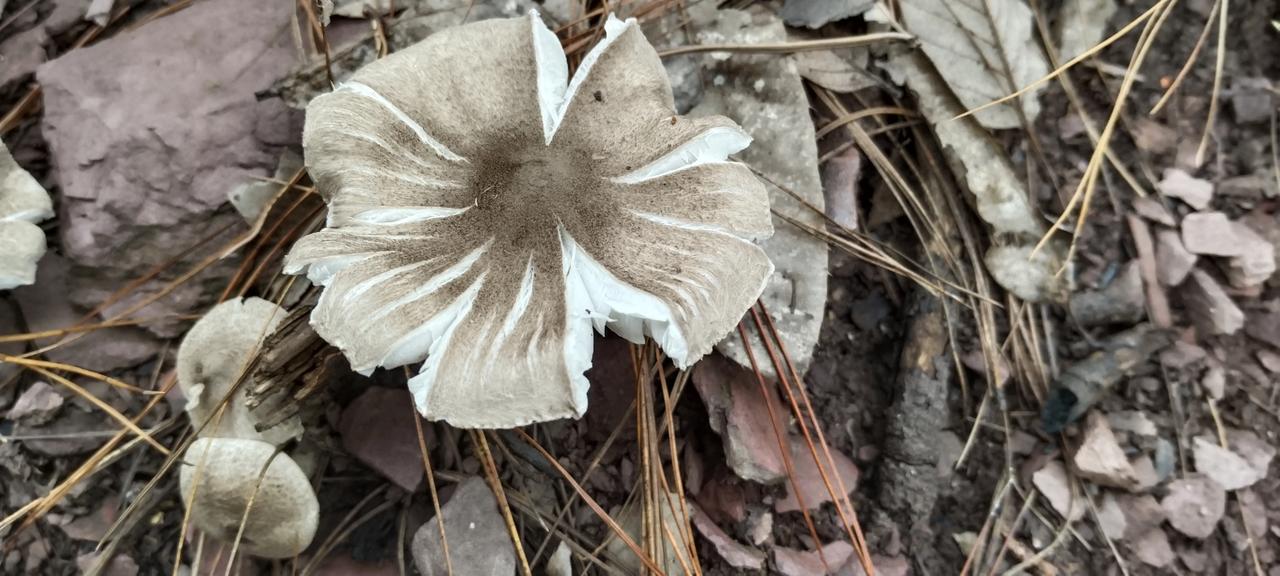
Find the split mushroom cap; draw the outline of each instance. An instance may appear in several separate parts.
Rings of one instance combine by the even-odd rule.
[[[342,350],[357,372],[426,361],[409,384],[418,408],[426,417],[464,427],[500,428],[580,415],[586,410],[593,329],[608,328],[635,343],[651,336],[680,368],[693,364],[733,327],[762,291],[773,265],[753,241],[773,234],[767,191],[746,166],[726,159],[750,143],[750,136],[724,117],[683,118],[676,114],[666,71],[634,20],[608,19],[605,38],[586,55],[572,79],[556,36],[533,11],[525,18],[489,20],[449,29],[360,69],[347,83],[309,103],[304,134],[305,163],[329,205],[328,228],[300,239],[286,259],[286,273],[305,273],[324,290],[310,320],[319,335]]]
[[[46,244],[43,230],[35,224],[53,216],[51,199],[41,185],[25,170],[18,165],[5,146],[0,145],[0,291],[34,283],[37,262],[45,254]]]
[[[310,545],[318,525],[319,507],[315,493],[307,477],[295,462],[285,454],[275,454],[276,448],[269,443],[257,440],[225,438],[198,438],[188,449],[179,472],[180,488],[184,503],[190,503],[192,523],[212,537],[225,542],[232,542],[245,522],[240,546],[249,554],[265,558],[286,558],[296,556]],[[252,497],[252,507],[245,521],[245,513]],[[198,466],[200,471],[199,482],[195,480]]]
[[[283,309],[271,302],[258,298],[236,298],[218,304],[200,319],[187,334],[179,347],[177,358],[178,383],[188,400],[187,411],[194,424],[198,426],[209,421],[201,436],[263,440],[275,445],[280,445],[301,433],[300,424],[295,417],[261,432],[256,431],[256,419],[245,403],[249,383],[242,384],[228,403],[216,429],[212,422],[218,407],[249,363],[250,358],[262,339],[271,333],[287,314]]]

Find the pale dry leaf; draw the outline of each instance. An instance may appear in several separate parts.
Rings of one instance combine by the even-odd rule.
[[[1117,9],[1115,0],[1065,0],[1059,9],[1055,35],[1058,40],[1058,57],[1060,61],[1069,60],[1091,49],[1102,40],[1109,20]]]
[[[959,0],[944,3],[933,0],[904,0],[899,3],[900,21],[905,28],[919,39],[922,49],[965,109],[972,109],[1005,96],[1040,79],[1050,71],[1033,33],[1033,18],[1030,9],[1019,0]],[[1021,125],[1017,111],[1010,102],[978,112],[975,116],[982,125],[991,129],[1015,128]],[[1017,99],[1028,121],[1034,120],[1040,109],[1035,89]],[[882,4],[869,13],[868,20],[886,21]]]
[[[1050,242],[1032,255],[1034,245],[1047,229],[1030,204],[1027,191],[1002,148],[980,124],[971,117],[952,119],[963,111],[963,107],[947,89],[942,77],[930,66],[923,54],[916,51],[894,54],[886,65],[895,81],[905,83],[917,95],[917,107],[932,125],[953,171],[961,176],[974,198],[974,208],[996,236],[1007,239],[1007,244],[990,248],[984,259],[997,283],[1022,299],[1031,301],[1060,300],[1065,293],[1064,275],[1059,275],[1063,260],[1064,247],[1059,242]]]

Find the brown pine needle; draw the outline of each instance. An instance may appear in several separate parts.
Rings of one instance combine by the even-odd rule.
[[[534,439],[521,429],[517,428],[512,430],[527,444],[540,453],[547,463],[554,467],[569,484],[579,496],[606,525],[614,535],[630,548],[633,552],[648,569],[657,573],[663,572],[648,555],[644,553],[640,547],[595,500],[586,491],[559,462]]]
[[[746,44],[704,44],[680,46],[659,51],[659,58],[665,58],[685,54],[707,52],[733,52],[753,54],[786,54],[798,52],[848,48],[882,43],[915,40],[914,35],[896,32],[883,32],[835,38],[774,43]]]
[[[409,408],[414,419],[417,439],[424,466],[426,476],[439,531],[446,567],[447,576],[453,576],[453,570],[446,531],[445,527],[433,468],[426,445],[421,419],[414,405],[410,404]],[[407,378],[410,375],[407,366],[404,370]]]
[[[0,353],[0,363],[6,362],[22,366],[44,368],[74,373],[100,381],[117,388],[146,395],[159,394],[156,390],[146,390],[119,380],[115,378],[73,365],[56,362],[14,357]]]
[[[471,430],[472,437],[479,457],[484,468],[486,477],[497,500],[499,509],[503,517],[524,576],[532,576],[532,572],[507,499],[493,456],[483,430]]]

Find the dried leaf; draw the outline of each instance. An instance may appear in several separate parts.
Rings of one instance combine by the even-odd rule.
[[[940,3],[935,0],[904,0],[899,3],[901,24],[920,39],[922,51],[933,63],[964,108],[972,109],[1005,96],[1040,79],[1050,71],[1034,36],[1031,11],[1019,0],[962,0]],[[1011,101],[975,114],[980,123],[990,129],[1013,128],[1021,125],[1017,112]],[[1018,99],[1028,122],[1035,119],[1040,109],[1034,89]],[[882,5],[868,14],[868,21],[888,21]]]

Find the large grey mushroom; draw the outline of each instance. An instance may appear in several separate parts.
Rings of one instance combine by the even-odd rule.
[[[318,334],[342,350],[357,372],[424,362],[410,384],[417,407],[426,417],[465,427],[507,427],[583,414],[587,406],[585,371],[591,366],[592,331],[608,328],[635,343],[652,337],[678,367],[687,367],[712,349],[759,296],[773,266],[754,241],[773,234],[766,190],[746,166],[726,159],[752,141],[734,122],[722,117],[685,118],[676,114],[665,69],[634,21],[608,18],[604,39],[587,54],[572,79],[558,39],[533,12],[526,18],[483,21],[447,30],[362,68],[346,83],[309,103],[304,134],[305,163],[329,205],[328,228],[301,239],[286,258],[286,273],[303,273],[325,289],[310,319]]]
[[[44,233],[37,223],[53,216],[51,199],[42,186],[25,170],[18,165],[6,147],[0,144],[0,290],[31,284],[35,281],[36,264],[45,253],[46,243]]]

